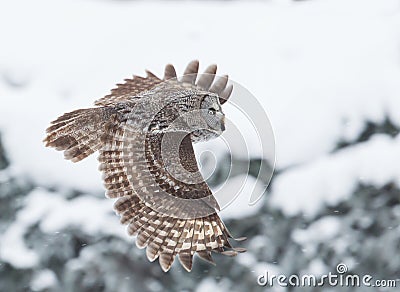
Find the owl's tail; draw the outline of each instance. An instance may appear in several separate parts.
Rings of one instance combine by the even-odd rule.
[[[70,161],[77,162],[87,157],[99,149],[102,144],[102,138],[106,133],[106,129],[108,124],[113,122],[115,115],[111,108],[103,107],[93,108],[76,110],[72,112],[64,114],[52,122],[50,127],[46,129],[47,135],[43,142],[44,142],[47,147],[52,147],[60,151],[64,151],[64,157]]]
[[[142,202],[136,195],[119,198],[115,204],[114,208],[121,216],[121,223],[128,224],[128,233],[131,235],[137,235],[136,244],[139,248],[143,248],[147,247],[146,254],[149,260],[154,262],[158,257],[161,268],[166,272],[170,269],[177,255],[180,262],[185,269],[190,272],[192,268],[193,257],[196,253],[201,259],[214,264],[211,252],[214,252],[229,256],[235,256],[240,252],[244,252],[245,248],[232,247],[228,239],[239,241],[246,239],[244,238],[234,239],[218,215],[214,213],[201,218],[187,219],[174,218],[164,214],[159,213]]]

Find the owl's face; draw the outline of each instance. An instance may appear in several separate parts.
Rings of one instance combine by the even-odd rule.
[[[222,133],[225,129],[224,117],[225,117],[224,113],[222,111],[221,105],[220,105],[218,96],[216,95],[206,95],[201,103],[200,107],[203,119],[204,119],[206,123],[212,131],[214,131]]]
[[[200,109],[198,117],[201,121],[202,126],[192,132],[192,138],[193,142],[205,141],[220,136],[225,129],[225,116],[222,110],[219,100],[218,95],[212,93],[208,93],[203,96],[200,105]]]
[[[170,90],[169,95],[174,98],[155,116],[154,120],[158,121],[156,124],[160,123],[160,121],[166,121],[167,127],[162,129],[165,132],[172,132],[181,131],[190,132],[192,137],[192,142],[206,141],[221,135],[225,129],[225,116],[222,110],[218,94],[202,90],[190,88],[182,91],[182,87],[171,87],[167,89]],[[163,94],[167,90],[163,88]],[[149,94],[154,94],[154,90],[153,92],[149,92]]]

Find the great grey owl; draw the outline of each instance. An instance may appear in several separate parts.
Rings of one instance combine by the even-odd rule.
[[[128,225],[128,234],[137,236],[136,243],[139,248],[146,248],[146,255],[150,261],[158,259],[162,269],[168,272],[177,254],[182,265],[187,271],[191,271],[194,254],[207,261],[213,263],[211,252],[234,256],[246,249],[232,247],[229,241],[233,238],[217,214],[219,207],[211,191],[199,171],[192,143],[211,139],[220,135],[225,129],[224,114],[221,107],[231,95],[233,89],[232,85],[227,86],[229,76],[222,76],[215,80],[217,65],[208,66],[204,73],[198,76],[199,61],[192,61],[188,65],[182,77],[178,79],[175,69],[172,65],[166,65],[163,80],[146,70],[147,77],[134,76],[112,90],[110,94],[96,101],[94,108],[80,109],[63,115],[51,123],[44,141],[48,147],[53,147],[64,152],[65,158],[77,163],[99,149],[99,161],[108,198],[118,198],[114,206],[116,211],[121,217],[121,223]]]

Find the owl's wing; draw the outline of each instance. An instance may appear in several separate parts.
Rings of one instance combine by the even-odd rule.
[[[112,89],[110,94],[98,100],[96,100],[94,104],[97,106],[107,106],[114,105],[121,102],[127,101],[135,97],[142,92],[148,90],[162,82],[163,81],[149,71],[147,71],[147,77],[142,77],[134,75],[133,78],[123,80],[126,82],[119,84],[117,84],[117,88]]]
[[[201,258],[212,263],[211,251],[231,256],[246,250],[239,248],[233,248],[227,240],[232,237],[215,210],[218,206],[207,184],[203,179],[199,180],[197,163],[190,136],[184,136],[178,150],[180,163],[187,172],[188,177],[193,173],[194,182],[185,182],[185,177],[177,177],[168,170],[168,162],[162,159],[162,134],[152,135],[133,131],[125,124],[119,124],[109,131],[110,135],[104,146],[100,151],[99,161],[105,184],[107,198],[119,198],[115,204],[115,210],[121,217],[121,223],[128,224],[128,234],[137,235],[136,243],[139,248],[146,248],[146,254],[149,260],[153,261],[159,258],[159,263],[164,271],[168,271],[177,255],[184,268],[189,272],[192,267],[192,260],[195,253]],[[172,140],[177,140],[172,136]]]
[[[166,65],[163,79],[159,78],[148,70],[146,70],[147,77],[142,77],[134,75],[131,79],[125,79],[125,83],[117,84],[116,88],[111,90],[111,93],[102,98],[95,101],[95,106],[110,106],[121,102],[133,100],[139,98],[140,93],[151,89],[163,82],[168,81],[166,80],[173,81],[176,85],[180,85],[183,87],[190,85],[219,94],[221,104],[225,103],[231,95],[233,89],[232,85],[227,86],[228,80],[228,75],[223,75],[214,82],[215,76],[216,76],[217,66],[213,65],[208,66],[203,74],[202,73],[196,82],[199,66],[199,60],[194,60],[188,64],[181,79],[178,80],[175,68],[170,64]]]

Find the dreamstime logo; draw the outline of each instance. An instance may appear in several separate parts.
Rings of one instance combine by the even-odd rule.
[[[229,80],[234,89],[228,101],[222,107],[222,111],[226,113],[217,112],[215,120],[208,116],[209,105],[202,105],[202,94],[211,96],[216,99],[224,94],[209,93],[208,89],[195,88],[187,84],[182,87],[182,83],[176,87],[178,80],[166,80],[148,92],[142,93],[146,98],[138,99],[135,105],[136,112],[146,114],[129,120],[123,137],[126,147],[122,150],[126,165],[131,165],[134,173],[141,174],[127,178],[136,186],[135,190],[140,198],[156,211],[177,218],[193,219],[207,216],[215,212],[215,209],[223,209],[236,199],[245,185],[249,183],[250,162],[255,153],[260,162],[255,180],[251,180],[252,190],[245,195],[249,196],[249,205],[255,204],[265,192],[273,173],[275,162],[275,142],[271,124],[262,106],[250,92],[238,83]],[[212,194],[208,191],[203,176],[198,169],[191,143],[199,141],[207,140],[211,138],[220,139],[230,159],[215,154],[210,157],[216,160],[213,164],[226,166],[228,160],[230,164],[225,182]],[[247,174],[239,177],[232,169],[232,152],[239,153],[242,162],[247,161],[247,166],[240,165],[242,169],[247,167]],[[213,86],[226,77],[212,76],[208,74],[199,74],[193,77],[193,82],[207,79],[216,80]],[[235,176],[237,187],[235,192],[228,191],[225,183]],[[186,74],[184,80],[192,80]],[[209,154],[212,149],[206,149]],[[226,88],[225,84],[220,93]]]
[[[283,287],[320,287],[324,286],[339,287],[391,287],[389,288],[397,287],[397,280],[392,279],[390,280],[375,280],[372,276],[367,274],[362,276],[354,274],[347,274],[349,268],[343,263],[339,263],[336,267],[336,273],[330,272],[317,277],[317,276],[310,274],[306,274],[301,276],[293,274],[289,276],[281,274],[277,275],[271,274],[267,271],[257,277],[257,284],[261,286],[267,286],[271,287],[275,285]]]

